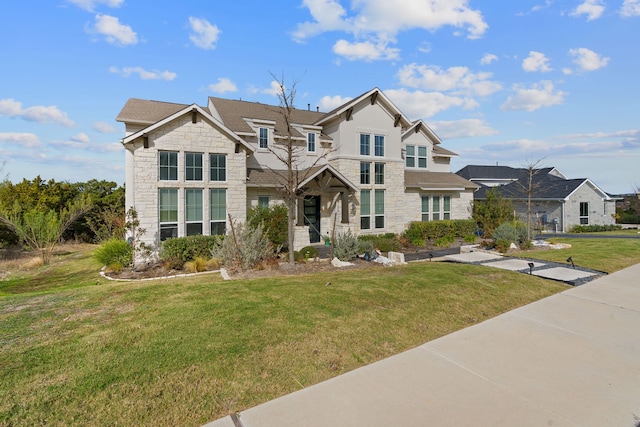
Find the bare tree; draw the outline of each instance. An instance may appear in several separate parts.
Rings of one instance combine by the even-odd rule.
[[[544,159],[544,158],[529,162],[524,166],[526,173],[525,179],[517,181],[523,191],[526,195],[527,217],[527,241],[531,241],[532,219],[532,198],[541,187],[541,183],[536,180],[536,176],[541,172],[541,165]]]

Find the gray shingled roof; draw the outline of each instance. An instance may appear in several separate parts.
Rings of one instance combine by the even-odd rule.
[[[581,185],[587,181],[587,178],[573,179],[565,179],[548,174],[534,174],[531,187],[532,189],[531,195],[532,199],[554,200],[562,200],[567,197]],[[494,188],[505,198],[516,200],[524,200],[528,198],[527,192],[529,188],[528,179],[529,178],[525,177],[505,185],[494,187],[490,187],[482,186],[474,195],[474,199],[482,200],[486,199],[486,193],[490,188]]]
[[[441,189],[460,188],[475,189],[479,186],[453,173],[447,172],[415,171],[405,171],[405,186],[408,188],[422,188]]]
[[[456,174],[470,180],[484,180],[491,179],[502,180],[509,179],[514,180],[526,177],[529,173],[527,168],[515,168],[507,166],[491,165],[468,165],[456,172]],[[536,169],[536,175],[546,175],[554,169],[553,167]]]
[[[187,107],[190,104],[181,104],[131,98],[126,103],[118,115],[115,121],[122,122],[133,122],[143,124],[152,124],[162,120]]]
[[[247,185],[251,187],[282,187],[286,179],[288,171],[286,170],[274,170],[266,168],[263,169],[251,168],[247,170]],[[311,179],[324,169],[330,165],[318,165],[310,168],[300,170],[298,174],[298,178],[300,182]],[[351,183],[343,181],[339,176],[332,174],[332,175],[347,187],[352,187]]]

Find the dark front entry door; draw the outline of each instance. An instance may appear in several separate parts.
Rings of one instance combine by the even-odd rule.
[[[304,224],[309,226],[310,243],[319,243],[321,235],[320,232],[320,196],[308,196],[304,198]]]

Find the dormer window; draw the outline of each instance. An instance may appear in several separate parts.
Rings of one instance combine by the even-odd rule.
[[[311,133],[307,133],[307,151],[311,153],[316,152],[316,135],[317,134],[309,132]]]
[[[425,169],[427,168],[427,147],[423,146],[407,145],[406,148],[405,159],[405,163],[406,167],[411,168],[416,168],[414,167]],[[417,157],[417,162],[415,161]]]
[[[269,129],[264,127],[260,127],[259,130],[259,148],[263,149],[267,149],[268,147],[269,133]]]

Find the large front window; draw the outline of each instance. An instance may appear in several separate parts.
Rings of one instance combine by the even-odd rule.
[[[210,154],[210,181],[226,181],[226,156],[223,154]]]
[[[163,241],[169,238],[173,238],[178,237],[178,189],[159,189],[159,218],[160,240]]]
[[[369,156],[370,154],[370,135],[368,134],[360,134],[360,155],[365,156]]]
[[[203,193],[202,189],[185,189],[185,211],[186,233],[187,236],[196,235],[203,235]]]
[[[367,230],[371,228],[371,192],[370,190],[361,190],[360,199],[360,228],[363,230]]]
[[[188,181],[202,181],[203,177],[203,157],[202,153],[194,153],[187,152],[185,155],[185,179]]]
[[[211,189],[210,192],[210,235],[224,235],[226,231],[226,189]]]
[[[161,151],[159,154],[159,172],[160,180],[178,180],[178,152]]]
[[[370,163],[366,162],[361,162],[360,165],[360,184],[370,184]]]
[[[587,202],[580,202],[580,216],[579,221],[581,225],[588,225],[589,223],[589,203]]]
[[[385,209],[385,195],[384,190],[375,190],[375,229],[385,228],[385,215],[384,217]]]

